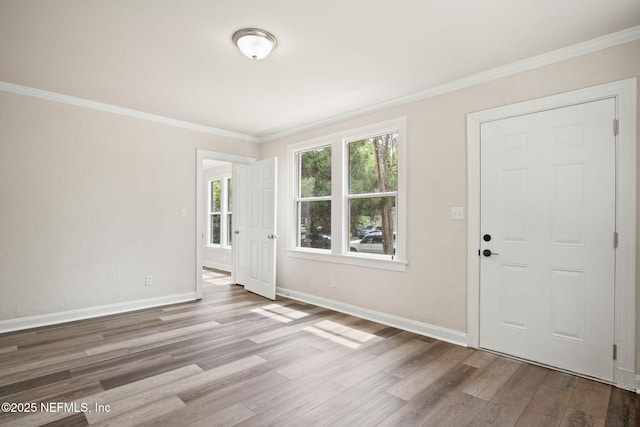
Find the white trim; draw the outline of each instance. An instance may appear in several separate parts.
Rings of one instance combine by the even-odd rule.
[[[465,333],[397,316],[344,303],[337,301],[300,292],[285,288],[277,287],[277,295],[304,302],[368,320],[439,340],[462,346],[467,346],[467,337]]]
[[[607,98],[616,98],[619,133],[617,140],[617,170],[616,225],[619,236],[619,243],[616,255],[615,288],[615,338],[618,349],[618,359],[615,364],[614,382],[618,387],[635,390],[635,345],[636,311],[635,303],[636,249],[636,112],[637,81],[633,78],[501,107],[467,115],[468,201],[468,260],[467,273],[468,291],[467,295],[468,345],[477,348],[479,344],[479,276],[480,196],[480,125],[485,122]]]
[[[404,97],[393,99],[382,103],[348,112],[268,135],[259,138],[259,142],[266,142],[365,115],[383,111],[469,87],[492,81],[526,71],[549,65],[630,42],[640,40],[640,26],[635,26],[630,28],[607,35],[569,46],[519,61],[468,76],[423,90]]]
[[[288,257],[303,259],[326,262],[382,269],[405,272],[409,261],[393,259],[393,260],[373,255],[365,255],[349,253],[347,254],[332,254],[327,250],[315,249],[296,248],[287,250]]]
[[[47,326],[81,320],[151,308],[197,300],[195,292],[186,293],[140,300],[66,311],[40,315],[18,318],[0,321],[0,334],[15,331]]]
[[[253,142],[260,142],[260,138],[249,135],[189,122],[131,109],[113,105],[43,90],[0,81],[0,91],[22,95],[81,107],[149,121],[180,128],[221,136],[233,138]]]
[[[202,265],[205,267],[213,269],[227,272],[231,272],[232,268],[229,264],[225,264],[207,261],[203,261]],[[229,252],[231,252],[230,249]]]

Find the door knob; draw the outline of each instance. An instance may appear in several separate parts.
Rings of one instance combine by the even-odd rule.
[[[482,254],[486,257],[490,257],[492,255],[499,255],[498,253],[494,253],[490,250],[488,249],[486,249],[482,251]]]
[[[278,237],[278,235],[276,234],[270,234],[266,237],[269,239],[277,239]]]

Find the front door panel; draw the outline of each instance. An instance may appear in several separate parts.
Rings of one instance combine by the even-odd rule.
[[[614,283],[615,251],[613,241],[615,226],[615,139],[612,125],[615,114],[614,98],[485,123],[481,127],[481,244],[482,250],[480,268],[480,346],[489,349],[607,380],[613,380],[614,366],[612,352],[614,340]]]

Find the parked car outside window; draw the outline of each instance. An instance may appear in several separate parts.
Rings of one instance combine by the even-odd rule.
[[[358,238],[361,239],[373,232],[382,230],[381,226],[372,225],[368,225],[358,233]]]
[[[360,240],[355,240],[350,242],[350,251],[353,252],[374,253],[383,254],[384,253],[383,249],[382,236],[382,232],[372,232],[365,236]]]

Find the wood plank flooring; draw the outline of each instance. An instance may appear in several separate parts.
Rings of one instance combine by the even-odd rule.
[[[188,303],[0,335],[0,421],[2,426],[129,426],[483,426],[640,426],[640,403],[637,395],[617,388],[484,352],[461,347],[284,298],[271,302],[229,284],[226,274],[204,269],[205,297],[201,302]]]

